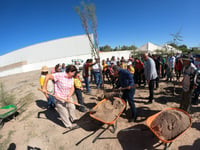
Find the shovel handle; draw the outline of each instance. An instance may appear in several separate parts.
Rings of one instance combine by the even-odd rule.
[[[85,106],[71,101],[67,99],[59,97],[51,93],[48,92],[46,93],[52,96],[61,101],[63,101],[74,104],[79,106],[83,106],[83,107]],[[44,91],[40,88],[38,88],[38,90],[44,93]]]
[[[115,91],[120,91],[130,89],[127,87],[123,87],[125,88],[115,89],[113,90]],[[132,85],[134,86],[130,86],[130,88],[136,88],[138,86],[136,85]]]

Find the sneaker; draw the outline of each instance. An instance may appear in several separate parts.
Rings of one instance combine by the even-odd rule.
[[[74,119],[70,117],[69,119],[72,123],[76,123],[78,119]]]
[[[127,121],[129,122],[136,122],[137,118],[137,116],[134,118],[132,118]]]
[[[86,112],[87,110],[83,107],[82,107],[78,109],[80,110],[78,111],[82,112]]]
[[[79,128],[79,126],[77,125],[73,125],[69,127],[66,127],[71,130],[73,130]]]

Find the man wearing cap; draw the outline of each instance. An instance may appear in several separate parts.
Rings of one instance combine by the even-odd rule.
[[[190,112],[191,105],[192,91],[193,93],[194,84],[194,80],[195,74],[197,70],[196,66],[192,63],[191,63],[190,59],[187,55],[183,55],[182,57],[183,63],[183,75],[182,86],[183,90],[182,91],[180,104],[180,108],[188,112]]]
[[[123,89],[122,92],[123,92],[122,97],[123,100],[128,101],[132,114],[132,116],[129,120],[129,122],[133,122],[136,121],[137,116],[136,112],[136,108],[134,102],[135,87],[133,86],[135,85],[134,82],[132,74],[127,70],[125,69],[121,69],[119,66],[115,65],[114,67],[113,65],[114,76],[118,76],[118,80],[117,87],[115,88]]]
[[[135,70],[133,66],[132,67],[132,62],[130,60],[127,64],[127,69],[134,77]]]

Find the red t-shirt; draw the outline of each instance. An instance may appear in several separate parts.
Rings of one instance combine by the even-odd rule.
[[[89,77],[89,63],[86,63],[84,66],[84,72],[85,70],[84,74],[84,77]]]

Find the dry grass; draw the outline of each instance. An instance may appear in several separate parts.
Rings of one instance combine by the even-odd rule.
[[[13,94],[10,94],[4,90],[4,86],[3,83],[0,83],[0,106],[6,106],[14,103],[15,97]]]

